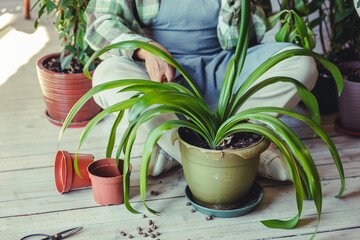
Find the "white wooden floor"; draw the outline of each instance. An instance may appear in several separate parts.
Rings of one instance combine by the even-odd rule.
[[[69,129],[58,149],[57,139],[59,128],[49,123],[44,114],[45,109],[35,70],[35,63],[42,55],[59,50],[57,38],[50,23],[42,24],[38,32],[33,33],[32,22],[23,20],[21,9],[16,8],[21,2],[5,1],[8,15],[1,11],[0,20],[7,18],[10,22],[0,25],[0,51],[2,55],[0,91],[0,240],[17,239],[32,233],[45,233],[52,234],[72,227],[83,226],[81,233],[68,239],[128,239],[120,235],[121,231],[134,235],[137,239],[144,239],[137,234],[136,227],[146,227],[150,218],[159,227],[160,239],[309,239],[316,227],[316,212],[313,202],[306,201],[299,226],[291,230],[270,229],[260,224],[261,220],[273,218],[288,219],[296,214],[295,194],[292,185],[261,179],[257,179],[265,191],[265,197],[257,209],[249,215],[230,219],[215,218],[211,221],[205,221],[206,216],[197,212],[191,213],[184,195],[185,182],[182,172],[172,171],[163,176],[149,179],[149,192],[153,190],[159,192],[158,196],[148,196],[148,205],[162,213],[158,216],[149,215],[146,219],[128,212],[123,205],[103,207],[93,201],[91,188],[72,191],[66,194],[59,194],[55,188],[53,164],[57,149],[74,152],[82,129]],[[335,166],[325,145],[318,139],[312,139],[310,130],[298,122],[286,119],[304,140],[317,163],[322,180],[323,192],[323,211],[317,239],[360,239],[360,139],[344,135],[334,130],[333,122],[335,115],[323,117],[323,125],[336,143],[343,161],[346,177],[346,190],[341,200],[334,197],[338,192],[340,183]],[[96,159],[103,159],[107,136],[113,118],[107,118],[97,126],[85,144],[81,152],[94,154]],[[137,142],[136,149],[132,160],[134,167],[132,178],[131,203],[136,208],[144,212],[139,194],[139,162],[141,142]],[[5,7],[0,4],[0,10]]]

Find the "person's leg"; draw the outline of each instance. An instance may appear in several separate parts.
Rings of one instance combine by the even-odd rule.
[[[280,76],[290,77],[295,79],[302,83],[311,91],[315,85],[317,79],[318,73],[315,61],[312,57],[304,56],[294,56],[280,62],[263,74],[255,83],[255,84],[271,77]],[[272,106],[292,109],[299,103],[300,99],[294,84],[280,82],[268,86],[259,91],[249,98],[240,110],[242,111],[250,108],[266,106]],[[283,49],[279,52],[300,47],[291,46]]]
[[[302,56],[294,56],[279,63],[262,75],[256,82],[260,82],[271,77],[278,76],[282,76],[291,77],[301,82],[310,90],[315,86],[318,74],[315,62],[312,57]],[[268,86],[251,96],[240,110],[245,110],[251,108],[265,106],[272,106],[292,109],[299,103],[300,99],[294,86],[289,83],[277,83]],[[286,163],[280,152],[275,145],[271,144],[268,150],[261,155],[258,173],[262,176],[275,180],[279,180],[283,181],[288,180],[292,180]],[[297,48],[292,46],[282,49],[280,52],[288,49]]]
[[[125,57],[112,57],[101,62],[94,72],[93,79],[93,86],[94,86],[111,81],[123,79],[140,79],[151,80],[145,68],[141,65]],[[174,165],[174,161],[167,161],[166,158],[170,158],[170,156],[177,160],[180,160],[180,154],[178,145],[173,146],[171,143],[171,136],[172,132],[168,131],[159,139],[158,144],[161,148],[154,151],[150,165],[150,175],[156,175],[166,169],[170,168]],[[94,97],[95,102],[99,104],[101,107],[106,108],[116,103],[130,98],[136,92],[129,92],[117,93],[121,88],[117,88],[104,91],[97,94]],[[162,114],[142,124],[139,130],[147,136],[150,130],[151,130],[157,126],[170,120],[177,119],[175,114]],[[128,111],[125,112],[123,121],[128,121]],[[162,149],[171,156],[166,155],[161,149]]]

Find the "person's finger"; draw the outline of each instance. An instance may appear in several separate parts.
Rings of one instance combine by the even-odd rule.
[[[167,79],[168,82],[172,82],[174,81],[175,71],[173,66],[169,65],[168,69],[166,70],[165,75]]]

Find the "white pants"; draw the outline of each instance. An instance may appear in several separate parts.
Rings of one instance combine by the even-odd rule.
[[[125,57],[114,56],[103,61],[96,69],[93,76],[93,86],[114,80],[127,79],[142,79],[151,80],[143,65],[136,63]],[[318,74],[315,62],[313,58],[306,56],[295,56],[288,59],[281,61],[261,76],[256,82],[260,82],[271,77],[278,76],[284,76],[293,78],[301,82],[310,90],[314,87]],[[265,106],[272,106],[288,108],[290,109],[296,106],[300,100],[295,87],[289,83],[280,82],[275,84],[270,85],[259,91],[249,98],[241,109],[244,110],[255,107]],[[114,104],[127,99],[133,95],[133,92],[117,93],[120,89],[112,89],[101,92],[94,96],[95,101],[102,107],[106,108]],[[158,142],[159,146],[179,162],[181,158],[178,143],[173,146],[171,143],[171,131],[167,131]],[[169,120],[178,119],[174,114],[162,114],[142,124],[141,130],[147,133],[152,129],[161,124]],[[284,48],[279,52],[297,47],[292,46]],[[123,122],[128,120],[128,114],[125,114]]]

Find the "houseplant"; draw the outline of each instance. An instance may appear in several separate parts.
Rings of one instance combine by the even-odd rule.
[[[84,39],[86,28],[86,20],[84,12],[87,6],[88,0],[54,0],[38,0],[32,8],[39,6],[38,18],[35,21],[34,27],[37,28],[40,19],[45,13],[49,18],[53,13],[55,17],[54,25],[61,41],[62,51],[61,53],[50,54],[43,57],[37,62],[37,70],[40,84],[47,108],[46,114],[50,122],[59,125],[64,121],[69,111],[76,101],[91,88],[91,81],[84,76],[82,72],[83,67],[93,52]],[[85,125],[90,119],[98,113],[102,109],[91,99],[81,110],[73,120],[70,126],[76,127]]]
[[[118,160],[122,150],[125,154],[123,170],[124,180],[124,199],[126,207],[132,212],[137,213],[129,203],[129,166],[131,149],[139,126],[144,122],[157,115],[168,112],[176,113],[185,116],[186,120],[172,120],[158,126],[149,133],[143,150],[140,173],[140,190],[143,203],[150,212],[157,213],[146,206],[145,200],[147,181],[147,170],[151,153],[157,141],[165,131],[177,128],[186,129],[203,138],[210,148],[215,148],[230,136],[240,132],[251,132],[259,134],[275,143],[284,155],[290,169],[296,191],[298,214],[290,220],[268,220],[263,222],[267,227],[282,228],[291,228],[296,225],[301,214],[303,201],[304,198],[312,198],[315,203],[318,215],[318,222],[320,219],[322,202],[321,183],[316,167],[311,156],[304,145],[294,132],[277,118],[262,112],[276,113],[288,115],[306,122],[327,144],[337,166],[341,179],[341,188],[337,197],[341,196],[344,190],[344,175],[340,158],[334,144],[320,126],[320,117],[316,100],[310,91],[302,84],[292,78],[284,77],[273,77],[253,86],[254,81],[266,71],[280,61],[295,55],[305,55],[314,57],[320,62],[333,74],[340,93],[342,89],[342,81],[341,74],[337,67],[320,55],[304,49],[298,49],[288,50],[275,55],[265,62],[254,71],[237,91],[233,95],[235,83],[241,72],[247,50],[250,24],[250,0],[242,0],[241,21],[238,40],[234,56],[224,80],[221,90],[217,107],[213,113],[209,110],[199,90],[191,78],[175,60],[163,51],[150,44],[136,41],[126,41],[114,44],[95,52],[85,67],[84,73],[90,77],[87,68],[91,61],[107,51],[114,49],[131,49],[142,48],[160,57],[178,69],[190,85],[192,91],[176,83],[167,83],[163,84],[147,80],[133,79],[114,81],[95,86],[75,104],[64,123],[60,133],[59,140],[73,117],[83,104],[95,94],[108,89],[120,87],[125,87],[120,93],[126,91],[138,91],[139,93],[124,101],[115,104],[104,110],[92,119],[84,129],[79,142],[78,151],[94,126],[108,114],[118,112],[118,116],[111,131],[106,156],[110,158],[114,145],[116,130],[125,109],[131,109],[130,116],[130,122],[121,139],[116,154]],[[309,111],[310,117],[305,116],[291,110],[273,107],[260,107],[238,112],[242,104],[257,91],[268,85],[279,81],[291,83],[295,85],[302,100]]]

